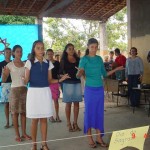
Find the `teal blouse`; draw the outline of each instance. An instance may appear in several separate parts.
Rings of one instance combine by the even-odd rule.
[[[107,73],[105,69],[103,61],[101,57],[96,55],[97,56],[92,57],[88,56],[85,56],[81,58],[79,64],[79,68],[80,68],[84,69],[85,73],[86,79],[85,85],[88,86],[95,87],[99,87],[103,86],[103,78],[107,76]]]

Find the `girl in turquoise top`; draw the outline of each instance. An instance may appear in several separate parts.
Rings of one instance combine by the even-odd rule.
[[[80,61],[78,70],[77,77],[82,77],[80,76],[85,75],[85,85],[84,98],[85,104],[84,123],[84,133],[89,135],[88,137],[89,145],[91,148],[95,148],[96,146],[95,142],[93,141],[91,129],[93,128],[96,129],[97,136],[96,139],[96,143],[103,147],[107,147],[107,144],[105,144],[100,135],[102,135],[103,132],[104,134],[104,95],[103,82],[103,78],[110,75],[116,71],[118,70],[122,70],[123,68],[122,66],[115,69],[107,73],[104,67],[103,61],[101,57],[97,55],[96,54],[98,47],[98,42],[96,39],[92,38],[88,40],[88,49],[86,50],[86,54]]]

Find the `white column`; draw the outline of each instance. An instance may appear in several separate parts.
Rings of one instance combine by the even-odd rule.
[[[100,22],[100,54],[101,56],[106,55],[108,48],[107,41],[107,37],[106,26],[106,22]]]
[[[42,25],[43,21],[43,18],[39,18],[37,17],[36,21],[35,19],[35,24],[39,25],[38,26],[38,40],[44,41],[43,40],[43,23]]]

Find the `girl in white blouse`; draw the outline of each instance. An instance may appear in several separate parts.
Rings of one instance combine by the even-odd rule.
[[[2,80],[4,82],[6,82],[7,78],[10,73],[12,81],[11,88],[10,99],[10,104],[11,112],[13,116],[13,121],[15,132],[16,138],[14,139],[18,142],[20,142],[24,139],[28,140],[32,140],[30,136],[26,134],[26,100],[27,88],[22,79],[22,75],[23,77],[25,73],[24,63],[21,61],[22,53],[22,47],[19,45],[15,45],[13,48],[13,55],[14,59],[12,62],[8,63],[6,67],[3,69]],[[20,134],[18,126],[18,119],[20,113],[21,119],[21,123],[22,137]]]

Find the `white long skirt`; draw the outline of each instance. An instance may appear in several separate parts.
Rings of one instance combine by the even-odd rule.
[[[36,88],[30,87],[29,86],[27,94],[26,111],[26,117],[29,118],[48,118],[52,116],[53,116],[53,111],[52,96],[51,91],[49,87],[40,88]]]

